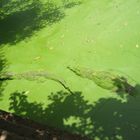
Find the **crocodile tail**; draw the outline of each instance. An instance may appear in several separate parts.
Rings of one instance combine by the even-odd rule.
[[[14,77],[14,73],[3,72],[5,73],[1,73],[0,76],[0,81],[11,80],[15,79],[14,78],[13,75]]]

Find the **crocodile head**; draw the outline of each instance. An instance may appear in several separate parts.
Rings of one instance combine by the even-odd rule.
[[[85,68],[73,67],[75,68],[68,66],[67,68],[73,72],[77,75],[81,77],[91,79],[91,78],[94,74],[94,71],[88,70],[90,69]]]

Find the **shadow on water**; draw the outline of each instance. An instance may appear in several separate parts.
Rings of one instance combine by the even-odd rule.
[[[1,49],[0,50],[0,73],[5,70],[6,66],[7,63],[3,53]],[[4,82],[5,83],[4,81],[0,81],[0,101],[1,99],[2,93],[4,89],[4,84],[5,86]]]
[[[47,0],[45,3],[40,0],[14,0],[16,1],[8,0],[1,0],[0,5],[0,10],[1,8],[0,15],[0,36],[1,36],[0,40],[0,44],[8,44],[6,43],[12,44],[16,43],[29,37],[33,35],[34,33],[47,25],[51,25],[59,21],[63,18],[65,17],[65,13],[64,9],[66,8],[70,8],[76,5],[78,5],[81,3],[63,0],[61,6],[54,3],[53,1]]]
[[[115,86],[116,88],[117,89],[113,91],[119,95],[119,96],[123,98],[125,95],[136,96],[137,96],[137,92],[139,85],[136,84],[134,87],[134,85],[129,83],[127,78],[126,78],[122,76],[123,77],[120,77],[113,79],[114,88]]]
[[[40,2],[42,1],[36,0],[30,0],[8,1],[10,0],[4,1],[5,0],[1,1],[1,10],[2,8],[0,15],[0,36],[1,34],[0,44],[13,43],[15,43],[24,39],[31,36],[34,32],[39,30],[45,26],[46,24],[50,25],[60,20],[64,17],[64,12],[52,2],[48,1],[45,3]]]
[[[75,6],[78,5],[82,4],[82,1],[80,0],[62,0],[64,8],[70,8]]]
[[[80,134],[85,135],[93,139],[97,138],[100,140],[118,140],[122,139],[127,140],[131,140],[133,139],[138,140],[140,137],[140,107],[139,109],[140,103],[140,95],[135,96],[137,97],[129,96],[127,102],[121,102],[123,101],[118,99],[112,98],[107,98],[109,99],[103,98],[99,99],[96,103],[93,104],[84,99],[84,97],[81,92],[76,92],[72,95],[62,91],[55,93],[51,93],[48,98],[51,103],[46,107],[41,103],[33,102],[29,102],[27,96],[25,92],[20,93],[18,92],[12,93],[10,99],[10,110],[15,113],[22,116],[30,118],[49,125],[54,126],[60,129],[64,129],[72,132]],[[135,92],[140,93],[140,85],[136,85]]]

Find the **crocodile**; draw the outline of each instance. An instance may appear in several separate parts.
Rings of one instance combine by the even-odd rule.
[[[88,68],[72,67],[68,66],[67,68],[77,75],[83,78],[85,78],[93,81],[95,84],[104,89],[114,91],[118,93],[123,92],[127,93],[131,95],[132,95],[132,91],[134,90],[134,86],[128,82],[127,78],[126,77],[112,72],[112,73],[109,71],[101,71],[89,69]]]
[[[61,79],[53,74],[49,73],[46,71],[29,71],[27,72],[18,73],[12,72],[4,72],[0,73],[0,81],[13,80],[19,80],[24,79],[32,81],[35,80],[41,80],[39,79],[43,80],[47,79],[52,80],[62,85],[66,90],[72,94],[74,93],[70,90],[70,89],[66,84],[66,82],[62,79]]]

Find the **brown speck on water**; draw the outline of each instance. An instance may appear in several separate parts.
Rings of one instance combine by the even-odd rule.
[[[92,42],[94,42],[93,38],[91,41]]]
[[[88,43],[91,41],[88,39],[85,41]]]
[[[139,46],[140,45],[136,44],[136,48],[139,48]]]
[[[140,13],[139,9],[137,12],[138,16]]]
[[[49,47],[49,50],[53,50],[54,48],[53,47]]]
[[[30,91],[27,91],[23,93],[26,95],[28,95]]]
[[[38,60],[42,57],[38,56],[34,58],[34,60]]]
[[[120,44],[120,48],[123,48],[124,47],[123,44]]]
[[[124,26],[127,26],[128,24],[128,22],[126,22],[125,21]]]
[[[64,38],[65,35],[63,35],[65,34],[61,35],[61,38]]]

